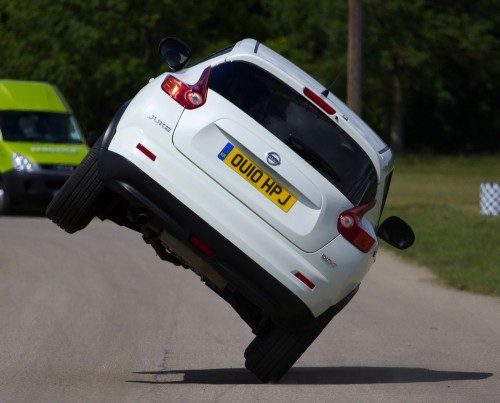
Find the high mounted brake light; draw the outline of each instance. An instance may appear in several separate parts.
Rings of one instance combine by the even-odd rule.
[[[184,83],[172,75],[167,76],[161,86],[165,92],[186,109],[195,109],[203,105],[206,100],[208,88],[208,83],[211,67],[210,65],[203,72],[198,82],[192,85]]]
[[[361,227],[361,220],[364,214],[365,214],[376,205],[376,200],[372,201],[372,202],[347,210],[340,214],[337,225],[337,229],[342,236],[364,253],[367,253],[377,241]]]
[[[313,92],[313,91],[306,87],[304,87],[303,92],[304,94],[318,106],[329,114],[333,116],[336,112],[335,109],[326,102],[324,98],[323,98],[319,95]]]

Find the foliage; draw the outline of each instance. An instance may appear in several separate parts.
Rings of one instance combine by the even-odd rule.
[[[27,2],[21,8],[18,0],[0,0],[0,35],[2,42],[0,49],[0,78],[43,80],[57,84],[68,99],[84,128],[103,131],[114,113],[124,101],[132,97],[150,78],[164,71],[164,67],[156,52],[160,39],[165,36],[179,36],[192,45],[193,52],[213,51],[239,39],[247,34],[265,33],[265,21],[246,17],[245,13],[260,4],[256,1],[248,0],[227,3],[162,0],[68,0],[64,1],[38,0]],[[224,17],[227,28],[220,30],[221,16],[227,14],[230,18]]]
[[[479,215],[479,185],[483,182],[500,182],[500,154],[489,157],[435,158],[437,157],[415,158],[411,157],[396,161],[396,166],[384,216],[397,215],[405,219],[413,228],[416,234],[415,244],[409,249],[401,252],[401,256],[414,260],[430,268],[446,283],[457,288],[485,294],[500,296],[500,217]]]
[[[245,37],[255,37],[292,60],[327,86],[335,80],[333,90],[341,99],[346,95],[347,0],[289,1],[273,0],[243,0],[236,2],[173,0],[0,0],[0,78],[47,80],[57,84],[69,100],[84,129],[103,131],[114,113],[123,102],[133,96],[149,79],[165,70],[155,51],[160,39],[168,35],[181,37],[191,46],[196,59]],[[460,0],[402,2],[398,0],[364,0],[364,118],[389,142],[389,133],[394,125],[395,103],[403,109],[406,149],[449,153],[500,150],[500,117],[494,108],[500,79],[499,34],[500,3],[482,0],[473,3]]]
[[[366,62],[367,87],[366,102],[373,106],[367,117],[375,126],[389,130],[391,114],[387,112],[391,106],[391,91],[397,78],[402,84],[405,101],[407,146],[413,150],[445,153],[470,152],[500,149],[500,119],[495,110],[495,101],[498,90],[500,66],[498,33],[500,10],[500,3],[481,0],[473,3],[464,1],[442,1],[418,0],[411,2],[402,2],[398,0],[366,0],[366,18],[365,49],[376,50],[367,53]]]

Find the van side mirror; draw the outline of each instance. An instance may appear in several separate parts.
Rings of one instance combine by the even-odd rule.
[[[386,219],[379,227],[377,235],[381,239],[385,241],[392,246],[401,249],[406,249],[413,245],[415,238],[414,232],[408,224],[400,218],[395,216],[391,216]]]
[[[160,56],[165,62],[174,72],[180,70],[188,63],[191,58],[191,52],[187,45],[179,39],[171,37],[168,37],[161,40],[159,47],[159,52]]]

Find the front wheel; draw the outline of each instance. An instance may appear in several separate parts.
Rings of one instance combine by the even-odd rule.
[[[0,181],[0,215],[6,214],[9,212],[10,208],[10,200],[5,186],[3,182]]]
[[[98,170],[98,159],[102,141],[102,136],[94,145],[73,173],[66,181],[58,193],[48,206],[46,212],[47,217],[67,232],[72,233],[84,229],[95,216],[101,200],[102,200],[105,190],[104,184],[100,178]]]
[[[332,319],[337,314],[345,307],[357,292],[359,288],[359,284],[343,299],[338,303],[330,308],[321,315],[312,321],[308,327],[303,329],[293,331],[275,324],[265,333],[256,337],[249,345],[245,351],[244,356],[246,360],[245,365],[253,374],[263,382],[277,382],[293,365],[321,333]]]

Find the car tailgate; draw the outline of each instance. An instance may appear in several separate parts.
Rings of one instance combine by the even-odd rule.
[[[338,235],[336,227],[337,218],[341,211],[349,206],[347,199],[319,173],[294,153],[282,142],[246,114],[214,92],[210,93],[211,101],[198,109],[185,111],[173,135],[173,141],[176,148],[227,191],[295,245],[305,251],[310,252],[318,250]]]

